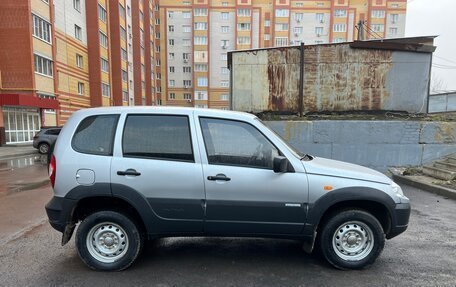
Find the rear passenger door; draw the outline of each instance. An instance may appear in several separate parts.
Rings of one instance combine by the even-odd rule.
[[[153,114],[133,114],[122,114],[115,141],[114,155],[111,168],[112,190],[115,195],[122,196],[134,200],[145,200],[152,211],[149,216],[148,222],[157,233],[202,232],[204,215],[203,202],[205,198],[201,164],[199,160],[199,152],[195,150],[196,140],[192,138],[192,132],[195,128],[193,121],[189,120],[189,114],[170,115],[157,113]]]

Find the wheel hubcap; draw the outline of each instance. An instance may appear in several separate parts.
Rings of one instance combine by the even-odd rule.
[[[364,258],[369,255],[373,248],[374,244],[374,239],[372,230],[365,224],[361,222],[355,221],[343,223],[334,233],[333,238],[333,248],[336,254],[341,258],[348,261],[358,261]]]
[[[109,222],[104,222],[106,223],[101,223],[95,226],[89,231],[86,242],[89,253],[96,259],[104,263],[111,263],[116,261],[125,256],[126,252],[128,248],[128,237],[125,231],[117,224]]]

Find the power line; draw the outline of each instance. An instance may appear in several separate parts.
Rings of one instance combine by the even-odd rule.
[[[447,59],[436,55],[432,55],[435,57],[443,60],[449,62],[456,64],[456,61]]]

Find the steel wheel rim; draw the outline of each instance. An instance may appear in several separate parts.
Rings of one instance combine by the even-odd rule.
[[[103,222],[92,227],[87,236],[86,241],[88,251],[97,260],[104,263],[112,263],[124,257],[128,249],[129,243],[128,236],[122,227],[117,224],[110,222]]]
[[[48,147],[46,144],[41,144],[39,150],[40,148],[40,152],[44,154],[44,153],[48,153],[49,148]]]
[[[332,243],[333,249],[337,256],[344,260],[349,261],[357,261],[361,260],[365,258],[369,255],[373,248],[374,244],[374,237],[371,228],[364,223],[357,221],[351,221],[343,224],[339,226],[334,233]]]

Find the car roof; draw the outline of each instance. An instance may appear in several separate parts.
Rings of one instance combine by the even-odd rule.
[[[186,107],[155,106],[126,106],[122,107],[118,106],[112,107],[105,107],[89,108],[80,110],[74,113],[81,117],[93,115],[112,113],[153,113],[154,111],[162,113],[172,114],[174,113],[179,114],[186,113],[191,114],[196,112],[200,115],[211,117],[218,117],[216,116],[231,118],[229,117],[237,118],[252,119],[257,117],[255,115],[243,112],[213,109]]]

